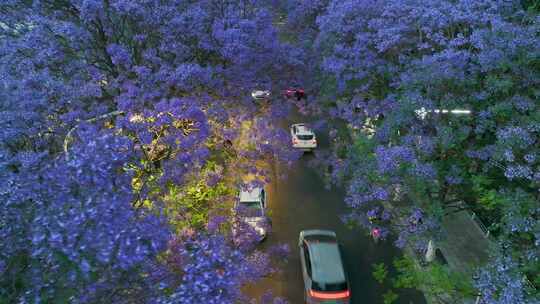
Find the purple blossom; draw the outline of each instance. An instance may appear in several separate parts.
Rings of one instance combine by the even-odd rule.
[[[256,281],[262,277],[266,276],[275,271],[272,267],[270,257],[268,253],[264,253],[257,250],[249,254],[250,255],[246,257],[246,261],[253,272],[246,273],[244,279],[247,281]]]
[[[155,302],[160,303],[233,303],[242,297],[237,286],[242,284],[244,276],[250,273],[255,274],[256,272],[251,269],[249,263],[246,262],[246,258],[242,253],[231,248],[223,237],[212,235],[207,236],[201,235],[197,235],[192,239],[186,239],[179,253],[184,261],[182,283],[171,294],[162,296]]]
[[[182,238],[193,250],[183,250],[182,271],[196,279],[174,284],[160,277],[171,277],[155,257],[163,252],[170,236],[162,198],[172,184],[183,185],[186,176],[195,176],[211,155],[211,141],[220,137],[233,141],[238,135],[237,122],[255,117],[252,104],[242,104],[245,89],[264,75],[289,75],[302,63],[290,55],[297,49],[280,43],[272,16],[266,8],[246,9],[244,3],[232,2],[219,9],[211,2],[188,3],[168,0],[155,2],[113,1],[107,6],[101,1],[68,1],[61,6],[10,0],[1,9],[3,39],[0,44],[0,125],[0,180],[2,201],[0,233],[4,246],[0,245],[0,265],[16,265],[9,259],[26,260],[29,264],[8,269],[0,281],[2,286],[11,286],[18,276],[29,278],[7,302],[35,302],[38,297],[44,302],[98,302],[105,298],[110,302],[151,302],[165,288],[180,295],[163,301],[175,303],[231,303],[241,301],[237,295],[241,280],[213,276],[213,270],[222,268],[215,258],[221,254],[234,262],[241,261],[225,242],[202,236],[195,241],[196,231],[186,229]],[[275,150],[280,159],[292,160],[295,156],[281,140],[275,140]],[[275,106],[268,121],[286,115],[288,107]],[[217,281],[214,290],[203,277],[208,274]],[[218,229],[221,219],[215,218],[209,225],[208,230]],[[199,260],[189,254],[195,252],[202,253]],[[227,290],[226,294],[217,297],[218,290]],[[182,289],[190,293],[184,299]],[[106,113],[118,114],[99,118]],[[218,177],[207,180],[211,185]]]
[[[216,185],[220,182],[222,178],[222,174],[218,173],[211,173],[207,178],[207,185],[210,187],[212,187]]]
[[[525,288],[522,280],[522,276],[517,271],[517,265],[510,257],[498,257],[497,259],[484,268],[479,273],[479,279],[475,282],[475,286],[480,292],[482,301],[489,304],[535,304],[535,299],[528,300],[526,294]]]
[[[537,41],[538,25],[524,20],[528,18],[519,3],[499,1],[382,1],[330,1],[326,4],[312,3],[317,9],[309,10],[311,19],[302,19],[302,30],[314,25],[315,31],[304,30],[316,41],[305,49],[320,56],[307,69],[322,78],[315,85],[322,89],[320,100],[315,101],[323,114],[340,119],[353,126],[360,126],[367,118],[376,125],[375,135],[366,143],[362,134],[352,134],[352,142],[344,136],[332,137],[335,147],[346,147],[347,153],[338,167],[335,156],[323,158],[326,164],[340,169],[340,182],[345,182],[347,189],[346,203],[351,209],[351,213],[342,217],[345,222],[354,221],[371,230],[368,218],[379,213],[376,208],[383,205],[377,201],[376,189],[388,189],[395,184],[401,185],[399,204],[394,204],[395,214],[412,214],[408,217],[391,217],[381,225],[397,234],[397,246],[422,245],[426,238],[441,230],[440,217],[448,211],[433,208],[424,187],[436,193],[448,192],[449,197],[473,199],[472,206],[480,203],[467,192],[468,188],[447,185],[472,185],[472,178],[487,182],[480,187],[485,192],[504,188],[519,189],[536,196],[536,184],[519,179],[538,179],[536,160],[539,126],[534,112],[537,108],[530,88],[538,86],[538,71],[526,63],[540,51]],[[519,235],[531,236],[529,215],[531,210],[528,200],[516,200],[522,212],[510,211],[505,204],[495,207],[497,211],[487,211],[489,218],[505,227],[506,220],[494,214],[513,215],[507,226],[512,239]],[[431,115],[420,121],[414,113],[421,107],[441,109],[472,109],[472,115]],[[505,280],[493,294],[493,299],[483,298],[488,303],[537,303],[505,292]],[[515,251],[519,256],[530,250],[530,243]],[[383,107],[373,106],[390,101]],[[411,175],[425,177],[414,180]],[[503,172],[507,179],[499,178]],[[421,216],[415,208],[421,208]]]
[[[408,222],[412,224],[410,225],[418,225],[422,223],[422,220],[424,216],[424,214],[422,210],[416,207],[408,218]]]
[[[432,138],[430,138],[426,136],[418,136],[416,142],[417,147],[420,152],[426,155],[431,155],[435,150],[436,145]]]
[[[447,176],[445,176],[445,179],[449,184],[454,185],[460,184],[463,182],[462,171],[462,170],[455,165],[452,165],[449,171]]]
[[[329,132],[329,137],[330,139],[334,139],[337,138],[338,131],[335,129],[331,129]]]
[[[382,213],[381,218],[383,221],[387,221],[391,219],[392,217],[391,213],[387,210],[384,210]]]
[[[420,163],[416,162],[413,167],[412,171],[416,176],[427,179],[431,180],[437,177],[437,173],[435,169],[432,164]]]
[[[509,180],[513,180],[518,178],[522,178],[531,179],[532,177],[532,170],[528,167],[520,165],[513,165],[507,167],[504,172],[505,178],[506,176]]]
[[[380,211],[379,208],[374,208],[376,209],[372,209],[367,212],[366,215],[369,218],[377,218],[380,216],[378,215]]]
[[[533,110],[536,106],[534,102],[528,98],[521,96],[515,96],[513,97],[512,97],[511,101],[516,109],[521,112],[524,112]]]
[[[241,234],[245,245],[234,247],[226,237],[187,229],[171,240],[160,197],[170,184],[182,185],[220,151],[219,142],[238,140],[241,121],[254,120],[253,150],[234,147],[236,156],[248,159],[238,169],[262,176],[253,184],[265,182],[269,172],[253,165],[262,158],[291,164],[302,155],[288,147],[288,133],[275,127],[276,121],[287,116],[291,107],[275,99],[268,108],[253,105],[244,92],[259,82],[271,89],[300,77],[310,89],[309,103],[297,105],[300,109],[360,126],[368,120],[375,125],[375,134],[363,148],[358,138],[331,135],[335,147],[347,153],[317,152],[314,162],[328,169],[325,176],[333,183],[348,182],[347,203],[354,213],[345,217],[368,225],[366,217],[374,213],[382,218],[381,235],[397,232],[400,247],[417,238],[423,247],[424,232],[436,230],[438,223],[420,199],[412,201],[406,194],[415,186],[441,186],[430,182],[440,173],[449,184],[470,184],[468,173],[496,179],[496,188],[518,189],[536,195],[536,184],[517,182],[522,179],[540,180],[536,162],[539,126],[536,115],[537,68],[533,63],[539,51],[537,17],[525,13],[517,1],[361,1],[343,0],[283,1],[275,5],[289,14],[282,30],[296,39],[282,44],[280,29],[274,28],[275,13],[264,5],[231,1],[216,6],[212,1],[112,1],[107,7],[100,1],[68,1],[64,5],[10,0],[3,2],[0,50],[0,198],[3,203],[0,209],[0,256],[1,286],[12,286],[16,279],[24,286],[6,302],[60,301],[97,302],[114,292],[110,302],[204,303],[246,303],[239,290],[248,278],[258,278],[270,270],[267,254],[251,251],[258,240],[248,226]],[[478,286],[486,303],[537,303],[523,292],[520,269],[515,260],[496,259],[485,269]],[[525,210],[501,209],[508,234],[524,233],[530,235],[535,223],[529,206],[519,204]],[[426,107],[473,108],[475,115],[455,117],[449,115],[418,121],[413,109]],[[396,214],[412,213],[406,218],[392,216],[380,203],[389,199],[392,185],[401,184],[400,202],[410,204],[395,204]],[[217,232],[225,219],[214,215],[207,224],[208,232]],[[219,182],[220,175],[208,174],[206,182],[211,186]],[[513,163],[508,167],[486,161],[494,158]],[[122,113],[102,120],[95,117],[117,111]],[[494,170],[504,170],[505,180],[493,175]],[[411,184],[409,174],[424,177]],[[284,302],[265,295],[263,301]],[[450,162],[458,167],[443,172]],[[71,128],[73,137],[62,144]],[[450,195],[462,193],[450,186]],[[141,180],[143,189],[132,189]],[[156,256],[166,255],[164,265]],[[17,261],[30,261],[19,268]],[[149,210],[142,202],[153,202]],[[129,120],[139,114],[141,120]]]
[[[520,148],[524,149],[532,145],[535,141],[528,131],[520,127],[507,127],[497,132],[497,138],[502,145],[516,146]]]
[[[113,64],[118,65],[123,65],[127,66],[131,64],[131,57],[127,50],[122,46],[118,44],[111,44],[107,46],[107,51],[110,56],[111,56],[112,62]]]
[[[207,226],[207,230],[212,233],[214,233],[218,231],[220,227],[220,225],[226,222],[227,221],[227,217],[223,216],[213,216],[209,218]]]
[[[375,152],[377,157],[378,168],[381,173],[389,173],[398,169],[401,164],[408,163],[412,162],[415,158],[414,152],[409,148],[400,146],[392,147],[386,148],[388,147],[378,146]]]
[[[532,154],[531,153],[524,155],[524,159],[527,163],[531,164],[535,162],[537,158],[537,155],[536,154]]]
[[[494,156],[495,150],[495,146],[489,145],[476,150],[469,150],[465,151],[465,153],[468,157],[475,158],[482,160],[487,160]]]
[[[43,167],[29,167],[19,174],[17,184],[22,188],[15,188],[8,196],[9,200],[36,199],[34,215],[24,220],[34,228],[27,231],[29,258],[49,261],[26,270],[32,273],[34,288],[28,290],[27,297],[39,294],[45,285],[52,296],[67,286],[80,289],[85,298],[90,299],[98,298],[110,288],[110,284],[121,287],[124,283],[121,278],[148,262],[163,250],[169,237],[168,227],[163,219],[141,209],[137,215],[131,204],[135,197],[131,187],[131,176],[127,174],[118,174],[129,159],[132,144],[127,138],[114,135],[110,132],[101,132],[90,126],[83,126],[77,132],[82,141],[71,149],[68,162],[63,157],[49,162]],[[70,262],[76,269],[61,270],[61,264]],[[109,278],[98,283],[94,274],[99,274]],[[68,285],[57,286],[57,282],[64,280]],[[81,275],[74,274],[71,270],[80,271]],[[56,256],[51,256],[49,252],[55,252]]]
[[[504,159],[508,162],[514,162],[515,158],[514,154],[513,154],[512,150],[507,150],[509,149],[505,150],[503,156],[504,154]]]
[[[394,243],[396,247],[397,247],[402,249],[403,247],[404,249],[407,244],[407,242],[406,235],[405,237],[406,232],[400,232],[399,236],[398,237]]]
[[[453,176],[446,176],[445,178],[446,182],[452,185],[457,185],[462,183],[463,181],[463,179],[459,177]]]

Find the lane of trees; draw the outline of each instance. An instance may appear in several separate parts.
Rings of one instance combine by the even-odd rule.
[[[60,1],[3,1],[0,5],[1,132],[0,277],[0,303],[230,303],[244,301],[238,287],[271,271],[268,254],[255,251],[248,243],[240,248],[233,247],[228,233],[230,211],[237,185],[230,181],[230,176],[247,171],[262,154],[270,152],[286,160],[293,157],[281,141],[286,133],[273,130],[269,121],[287,114],[286,108],[271,107],[257,123],[258,136],[270,138],[273,143],[262,146],[234,147],[244,123],[260,113],[248,93],[257,86],[271,86],[271,75],[285,75],[284,71],[295,70],[298,63],[290,54],[290,45],[279,43],[270,10],[260,1]]]
[[[533,2],[504,1],[304,1],[299,5],[283,5],[288,14],[288,38],[294,37],[312,61],[310,87],[317,89],[315,101],[308,108],[348,124],[348,128],[336,128],[331,132],[335,142],[334,152],[320,157],[320,161],[330,174],[329,180],[349,185],[347,202],[351,210],[346,221],[378,232],[383,238],[391,234],[397,236],[396,246],[411,246],[423,255],[430,239],[445,238],[440,224],[449,215],[464,209],[474,211],[488,227],[497,244],[492,250],[491,262],[480,269],[475,286],[480,291],[483,303],[537,303],[540,272],[539,171],[539,49],[538,4]],[[456,114],[444,110],[466,110]],[[459,288],[447,285],[446,290]]]
[[[539,162],[539,7],[535,1],[430,1],[404,0],[382,1],[325,0],[310,1],[206,0],[201,1],[55,0],[32,1],[8,0],[0,3],[0,238],[0,303],[246,303],[238,287],[273,271],[272,256],[286,256],[286,248],[279,247],[270,253],[259,252],[250,241],[238,248],[230,240],[230,206],[237,188],[230,176],[256,170],[256,162],[271,155],[282,162],[292,162],[299,156],[288,148],[288,133],[272,127],[274,122],[288,114],[288,107],[278,103],[262,106],[253,103],[248,93],[257,87],[277,91],[293,81],[302,80],[310,97],[301,109],[324,115],[332,127],[344,121],[349,127],[332,129],[333,153],[316,155],[334,182],[347,184],[350,213],[345,221],[381,231],[382,237],[395,233],[398,246],[412,245],[423,251],[429,239],[440,237],[440,222],[449,214],[463,208],[472,209],[487,223],[498,243],[490,263],[481,269],[476,285],[485,303],[538,303],[538,295],[521,280],[525,274],[538,289],[540,285]],[[251,143],[237,145],[245,121],[251,121]],[[471,115],[436,114],[437,109],[468,109]],[[355,132],[370,121],[375,135]],[[280,303],[285,300],[266,295],[258,301]],[[383,202],[393,204],[391,213]],[[419,117],[420,108],[429,113]]]

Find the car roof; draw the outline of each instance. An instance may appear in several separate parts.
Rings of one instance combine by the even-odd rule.
[[[318,283],[338,283],[346,281],[342,260],[337,242],[324,242],[312,241],[307,243],[311,261],[312,275],[313,280]]]
[[[241,202],[249,201],[247,202],[259,201],[262,190],[262,188],[258,187],[256,187],[250,190],[241,190],[239,196],[240,203]]]
[[[295,124],[292,126],[296,126],[297,130],[297,133],[300,134],[313,135],[314,133],[309,127],[304,124]]]

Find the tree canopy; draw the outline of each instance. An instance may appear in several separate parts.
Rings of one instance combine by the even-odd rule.
[[[351,211],[343,220],[371,229],[378,229],[381,235],[398,234],[396,245],[402,247],[408,244],[420,250],[426,249],[427,239],[441,237],[440,224],[446,215],[465,209],[474,210],[486,224],[501,245],[493,254],[492,265],[482,270],[482,282],[478,286],[486,303],[536,303],[536,296],[522,282],[523,274],[534,280],[539,274],[540,223],[539,218],[539,117],[539,16],[534,5],[515,1],[433,1],[397,0],[391,1],[309,1],[308,8],[290,11],[291,30],[299,27],[313,36],[314,44],[298,43],[317,60],[310,68],[316,76],[310,85],[319,91],[313,108],[347,124],[346,128],[337,128],[330,133],[335,143],[334,153],[319,155],[331,172],[333,181],[344,182],[348,185],[347,203]]]
[[[166,198],[176,188],[191,185],[194,179],[215,184],[224,178],[223,173],[207,163],[219,159],[223,144],[237,139],[239,126],[246,117],[254,116],[258,110],[249,99],[249,91],[258,86],[271,86],[275,77],[293,69],[299,62],[288,54],[290,46],[279,42],[269,7],[258,1],[197,1],[51,0],[47,1],[3,1],[0,7],[0,68],[2,77],[0,95],[0,167],[2,187],[0,213],[0,273],[0,302],[54,303],[133,302],[193,303],[233,303],[241,296],[235,288],[263,269],[246,270],[250,264],[240,256],[255,255],[233,247],[219,231],[197,226],[195,232],[177,246],[174,240],[180,239],[170,217],[171,202]],[[266,149],[288,155],[283,145],[274,140]],[[177,272],[165,262],[171,259],[181,263]],[[196,250],[218,254],[193,258]],[[207,270],[216,268],[217,277],[207,278]],[[255,147],[252,157],[264,152],[262,147]],[[283,115],[283,111],[270,111],[269,115]],[[274,134],[270,127],[260,131]],[[216,197],[211,206],[220,205]]]

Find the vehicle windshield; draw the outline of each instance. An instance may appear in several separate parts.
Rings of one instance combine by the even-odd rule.
[[[262,211],[260,203],[255,201],[256,202],[251,202],[247,201],[249,202],[241,202],[238,207],[238,214],[244,217],[258,217],[262,216]]]
[[[313,139],[313,135],[298,135],[298,139],[303,140],[309,140]]]
[[[304,238],[306,242],[313,243],[319,242],[332,243],[336,243],[336,238],[332,236],[324,235],[306,235]]]

